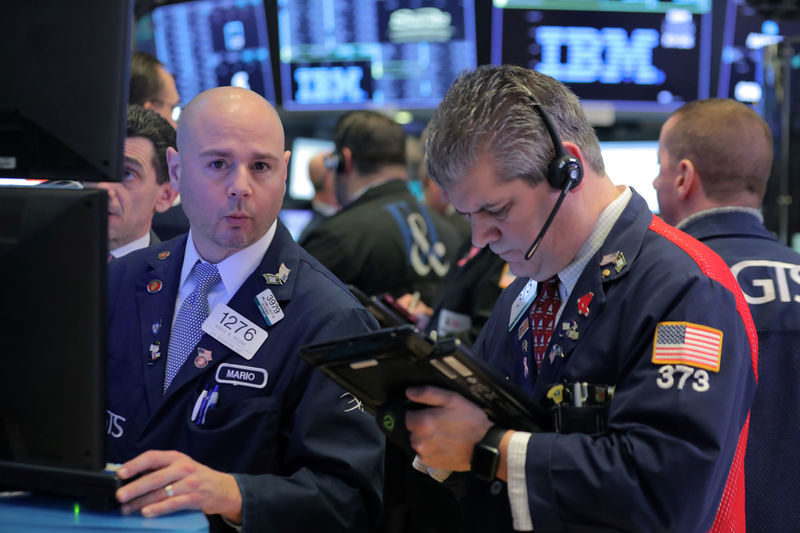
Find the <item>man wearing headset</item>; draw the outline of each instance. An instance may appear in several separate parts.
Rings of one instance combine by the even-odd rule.
[[[559,414],[552,429],[532,433],[496,426],[481,409],[456,393],[428,386],[408,388],[408,399],[431,407],[405,413],[417,466],[443,478],[444,471],[471,471],[472,475],[451,475],[450,483],[463,483],[464,527],[471,530],[598,531],[730,531],[744,527],[743,459],[749,411],[756,384],[757,340],[746,302],[724,262],[704,245],[655,218],[635,190],[614,186],[605,173],[597,139],[575,95],[559,82],[540,73],[513,66],[485,66],[459,76],[434,114],[426,147],[428,171],[460,212],[470,216],[474,246],[488,246],[508,263],[518,278],[502,294],[475,345],[475,352],[532,399]]]

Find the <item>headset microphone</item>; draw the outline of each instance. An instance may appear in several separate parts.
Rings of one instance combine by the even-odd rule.
[[[537,237],[525,255],[526,260],[530,260],[541,243],[547,230],[552,222],[568,192],[573,186],[574,181],[568,180],[563,187],[559,196],[544,225]]]
[[[529,98],[544,124],[551,138],[555,153],[555,158],[550,165],[547,178],[550,185],[561,191],[555,204],[538,235],[524,256],[529,261],[538,248],[569,190],[579,185],[583,176],[583,169],[579,159],[567,153],[553,125],[541,104],[533,95],[529,94]]]

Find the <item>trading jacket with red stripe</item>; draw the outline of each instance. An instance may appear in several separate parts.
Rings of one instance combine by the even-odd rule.
[[[714,210],[694,217],[682,229],[717,252],[730,266],[748,301],[759,336],[759,386],[753,404],[745,465],[746,473],[747,529],[748,533],[771,532],[792,529],[800,524],[800,453],[794,445],[787,449],[786,442],[796,442],[800,435],[800,307],[800,254],[779,242],[753,214],[739,211]]]
[[[511,323],[510,307],[529,279],[518,279],[502,294],[474,349],[538,402],[544,400],[549,384],[582,381],[616,386],[609,410],[608,430],[601,434],[534,433],[529,441],[526,462],[526,485],[534,532],[581,531],[681,532],[744,531],[743,456],[750,408],[756,385],[757,340],[748,307],[726,264],[707,247],[652,215],[641,196],[635,193],[603,244],[584,270],[563,308],[538,377],[524,377],[523,340],[530,344],[530,329],[520,337],[518,323]],[[689,323],[689,328],[712,328],[722,333],[718,372],[693,365],[653,363],[656,328],[662,322]],[[489,531],[511,530],[508,496],[504,485],[482,483],[472,479],[464,500],[466,529]],[[578,339],[559,334],[564,323],[577,325]],[[625,260],[600,265],[619,252]]]

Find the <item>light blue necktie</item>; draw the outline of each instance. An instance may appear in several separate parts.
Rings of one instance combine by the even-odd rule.
[[[198,260],[193,269],[195,281],[195,287],[183,302],[173,325],[170,336],[164,385],[164,393],[168,388],[180,369],[196,346],[203,334],[202,325],[209,314],[208,294],[210,290],[220,282],[221,278],[216,265],[202,262]]]

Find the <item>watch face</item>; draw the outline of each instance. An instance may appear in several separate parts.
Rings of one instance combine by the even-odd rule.
[[[486,481],[492,481],[495,477],[499,463],[500,453],[498,449],[494,447],[482,444],[478,444],[474,449],[471,464],[471,470],[474,475],[480,479]]]

